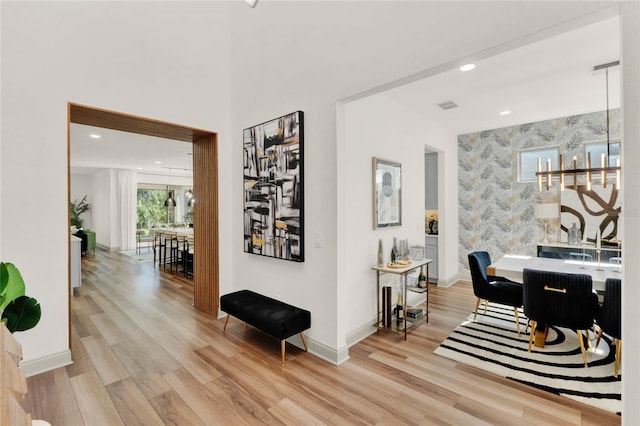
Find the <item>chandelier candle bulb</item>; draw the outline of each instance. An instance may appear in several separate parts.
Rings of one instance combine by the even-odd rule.
[[[586,175],[587,179],[587,191],[591,191],[591,171],[590,173],[591,165],[591,152],[587,153],[587,171]]]
[[[603,169],[601,172],[601,179],[603,187],[604,188],[606,188],[606,173],[604,169],[605,169],[606,165],[606,157],[604,153],[602,153],[601,156],[601,168]]]
[[[551,172],[551,158],[547,159],[546,168],[547,174],[546,185],[546,189],[549,190],[550,189],[551,177],[550,170]]]
[[[559,155],[560,169],[561,172],[560,177],[560,187],[561,191],[564,191],[565,189],[565,177],[564,172],[563,155],[561,154]]]
[[[538,176],[538,189],[540,193],[542,190],[542,177],[539,173]],[[540,173],[542,171],[541,164],[541,157],[538,157],[537,167],[537,171]]]

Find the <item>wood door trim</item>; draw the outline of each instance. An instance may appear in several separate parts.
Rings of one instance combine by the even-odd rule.
[[[70,198],[70,123],[81,124],[193,143],[194,147],[194,163],[198,163],[200,167],[194,167],[193,179],[196,198],[196,212],[200,212],[199,205],[206,208],[202,213],[194,214],[194,234],[201,237],[195,239],[195,251],[201,255],[195,259],[194,272],[194,307],[212,316],[217,316],[219,287],[218,234],[218,199],[217,178],[218,164],[217,133],[182,125],[114,111],[68,102],[67,134],[67,198]],[[71,348],[71,290],[70,275],[71,267],[69,259],[68,268],[69,294],[69,348]],[[68,252],[70,252],[70,234],[68,240]]]

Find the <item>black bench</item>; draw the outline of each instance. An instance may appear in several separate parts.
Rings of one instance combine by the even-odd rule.
[[[295,334],[299,333],[305,348],[305,352],[309,352],[307,346],[303,331],[310,328],[310,312],[254,292],[250,290],[241,290],[221,296],[220,301],[220,309],[227,313],[223,330],[223,334],[230,316],[234,316],[252,326],[281,340],[282,367],[285,365],[285,339]]]

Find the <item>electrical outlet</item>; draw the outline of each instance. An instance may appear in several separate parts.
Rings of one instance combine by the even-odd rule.
[[[314,246],[318,248],[324,247],[323,246],[323,236],[321,232],[314,232],[313,236],[314,242]]]

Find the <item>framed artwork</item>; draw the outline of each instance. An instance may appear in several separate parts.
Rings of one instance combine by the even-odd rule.
[[[303,121],[303,111],[298,111],[243,130],[243,151],[244,231],[244,252],[264,256],[299,262],[304,262],[304,184],[303,151],[304,142]]]
[[[401,225],[402,204],[401,193],[401,165],[400,163],[373,157],[373,229],[397,226]]]

